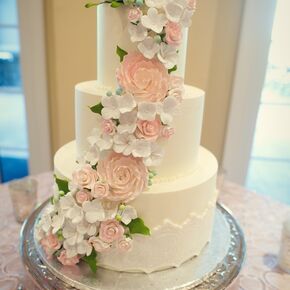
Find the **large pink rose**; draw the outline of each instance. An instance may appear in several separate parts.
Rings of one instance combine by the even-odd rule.
[[[110,190],[106,198],[111,201],[120,201],[127,202],[132,200],[138,196],[142,192],[147,188],[148,178],[148,173],[147,169],[144,164],[140,158],[135,158],[132,156],[125,156],[121,154],[112,153],[98,163],[97,170],[101,180],[105,182],[110,186]]]
[[[124,234],[124,229],[119,222],[114,219],[110,220],[109,220],[102,222],[101,223],[99,230],[99,238],[103,241],[107,243],[111,243],[122,238]]]
[[[64,249],[62,252],[61,250],[60,256],[57,257],[57,258],[62,265],[67,266],[73,266],[79,263],[79,261],[80,261],[78,256],[73,256],[75,257],[69,258],[67,257],[66,252]]]
[[[81,189],[87,188],[88,189],[92,189],[98,178],[97,172],[93,169],[92,169],[90,165],[86,164],[81,169],[74,171],[72,176],[73,178],[72,180],[74,184],[78,186]]]
[[[172,22],[168,22],[166,25],[165,29],[166,37],[166,42],[171,45],[176,46],[180,45],[182,41],[182,30],[180,24]]]
[[[152,140],[154,141],[159,137],[162,126],[160,120],[156,119],[154,121],[138,120],[137,124],[137,128],[135,133],[137,137],[137,138],[142,139]]]
[[[61,244],[56,235],[50,233],[50,234],[41,239],[40,243],[42,246],[48,258],[50,258],[53,253],[60,249],[61,245]]]
[[[155,102],[163,100],[166,96],[169,88],[169,75],[167,70],[164,65],[160,63],[157,59],[146,59],[141,53],[133,52],[126,55],[117,72],[117,78],[120,85],[128,92],[132,94],[137,98],[143,101],[148,101]]]

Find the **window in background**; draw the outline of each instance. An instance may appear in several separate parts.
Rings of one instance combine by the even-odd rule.
[[[290,4],[289,0],[278,0],[277,7],[272,34],[272,42],[269,56],[267,73],[264,87],[261,98],[253,146],[247,180],[247,187],[255,190],[260,193],[268,195],[283,202],[290,203],[290,33],[289,35],[290,21],[289,14],[290,8]]]
[[[0,182],[5,182],[9,180],[26,176],[28,173],[28,147],[26,123],[24,95],[23,97],[22,90],[20,69],[19,54],[20,50],[19,43],[19,32],[17,12],[17,0],[0,0]]]

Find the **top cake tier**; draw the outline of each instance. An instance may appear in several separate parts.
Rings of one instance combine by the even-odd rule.
[[[98,53],[97,58],[97,68],[99,85],[111,88],[115,88],[117,84],[116,77],[116,69],[120,63],[119,59],[116,53],[117,45],[128,52],[137,51],[136,43],[132,43],[128,31],[128,25],[129,25],[127,17],[128,14],[127,7],[120,7],[116,9],[111,8],[110,5],[99,5],[97,12],[97,49]],[[185,72],[185,67],[187,44],[187,29],[184,29],[183,34],[183,39],[182,44],[179,48],[179,57],[177,65],[177,71],[173,73],[184,78]]]

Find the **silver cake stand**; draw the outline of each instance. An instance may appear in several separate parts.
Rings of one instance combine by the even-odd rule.
[[[64,290],[68,289],[91,290],[157,290],[185,290],[190,289],[201,290],[226,289],[237,276],[241,269],[244,260],[246,247],[242,230],[233,216],[225,207],[219,204],[217,206],[213,236],[212,240],[204,249],[201,255],[186,262],[180,268],[174,268],[150,274],[117,272],[99,268],[97,274],[93,275],[85,264],[81,264],[75,267],[65,267],[61,265],[55,259],[47,260],[34,238],[34,227],[42,210],[48,202],[46,202],[33,212],[22,228],[21,233],[20,253],[25,267],[27,271],[40,289],[50,289]]]

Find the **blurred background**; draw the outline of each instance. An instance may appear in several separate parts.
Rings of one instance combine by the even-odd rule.
[[[290,204],[290,16],[290,0],[200,0],[190,31],[187,60],[186,83],[200,87],[206,91],[206,100],[203,129],[202,144],[216,155],[226,178],[281,201]],[[52,158],[57,149],[74,138],[74,87],[76,83],[97,78],[96,65],[96,15],[94,9],[88,10],[82,7],[88,1],[78,0],[0,0],[0,181],[4,182],[31,174],[52,170]]]

